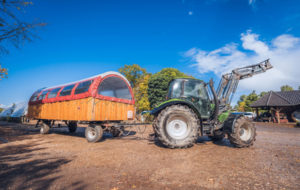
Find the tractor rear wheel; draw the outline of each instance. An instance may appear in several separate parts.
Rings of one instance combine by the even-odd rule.
[[[76,132],[77,128],[77,122],[69,122],[68,125],[69,132],[72,133]]]
[[[254,142],[256,139],[256,128],[255,128],[253,123],[248,120],[248,119],[244,117],[239,117],[234,124],[232,133],[229,133],[228,136],[230,143],[234,145],[236,147],[240,148],[252,146]]]
[[[172,105],[162,110],[157,116],[153,124],[153,127],[159,141],[165,146],[169,148],[185,148],[193,146],[194,142],[198,139],[198,131],[200,124],[198,117],[193,110],[186,106],[182,105]]]
[[[88,142],[96,142],[100,140],[103,136],[103,130],[101,126],[97,125],[89,125],[85,130],[85,136]]]

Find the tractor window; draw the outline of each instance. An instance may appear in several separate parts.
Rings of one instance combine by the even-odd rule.
[[[174,80],[170,83],[169,87],[170,86],[168,94],[168,99],[173,98],[177,98],[181,97],[182,87],[181,88],[182,81]]]
[[[49,91],[47,90],[46,90],[42,92],[38,99],[38,100],[42,100],[45,99],[46,96]]]
[[[202,99],[208,99],[208,95],[205,87],[203,83],[198,81],[192,80],[188,80],[184,82],[184,97],[198,97]]]
[[[105,79],[101,82],[101,83],[98,88],[98,94],[105,96],[107,96],[117,98],[130,100],[132,99],[129,88],[126,83],[126,82],[121,79],[117,77],[110,77]]]
[[[61,88],[57,88],[52,90],[51,91],[48,95],[48,100],[50,98],[54,98],[58,95],[57,94]]]
[[[72,85],[71,85],[64,87],[62,91],[60,92],[60,96],[64,96],[71,95],[72,89],[74,88],[75,84],[74,84]]]
[[[75,90],[74,94],[80,94],[88,91],[91,84],[92,84],[93,80],[89,80],[89,81],[82,82],[78,84],[77,88]]]

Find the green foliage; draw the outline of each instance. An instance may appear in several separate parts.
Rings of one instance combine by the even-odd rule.
[[[159,72],[152,75],[149,80],[148,97],[149,97],[150,107],[153,108],[160,103],[166,100],[166,97],[168,89],[169,82],[174,79],[179,78],[194,78],[191,76],[189,76],[184,73],[180,72],[178,69],[170,68],[166,68],[164,69],[163,69]]]
[[[147,74],[146,69],[142,68],[137,64],[134,64],[130,65],[125,65],[125,66],[118,69],[118,71],[124,75],[133,85],[133,87],[136,87],[145,76]]]
[[[269,92],[263,92],[265,91],[261,92],[259,95],[259,99],[260,98],[267,94]]]
[[[148,88],[148,84],[151,74],[147,73],[146,69],[142,68],[137,64],[134,64],[130,65],[126,65],[123,67],[118,69],[120,73],[122,73],[129,81],[133,86],[133,90],[135,101],[136,111],[139,113],[143,111],[151,109],[150,108],[150,104],[148,98],[148,92],[147,94]]]
[[[238,111],[245,112],[252,112],[253,110],[250,106],[253,102],[257,101],[259,97],[255,92],[254,90],[253,92],[248,95],[249,96],[243,95],[241,96],[239,101],[238,102]]]
[[[291,86],[287,85],[282,86],[280,87],[281,91],[293,91],[294,90]]]
[[[300,90],[300,86],[299,85],[298,90]]]
[[[0,113],[5,109],[1,108],[0,108]]]
[[[150,105],[148,97],[148,85],[151,74],[146,74],[140,81],[137,87],[134,88],[136,100],[137,108],[138,113],[139,113],[146,110],[150,110]]]

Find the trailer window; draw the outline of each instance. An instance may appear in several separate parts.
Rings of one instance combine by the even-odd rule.
[[[105,96],[113,97],[117,98],[130,100],[132,99],[129,88],[128,87],[125,81],[117,77],[111,77],[104,79],[101,83],[98,88],[98,94]]]
[[[89,81],[82,82],[78,84],[77,88],[75,90],[74,94],[80,94],[88,91],[91,84],[92,84],[93,80],[89,80]]]
[[[51,91],[48,95],[48,100],[50,98],[54,98],[58,95],[57,94],[61,88],[57,88],[52,90]]]
[[[72,85],[71,85],[64,87],[62,91],[60,92],[60,96],[64,96],[71,95],[72,89],[74,88],[75,84],[74,84]]]
[[[46,96],[49,91],[47,90],[45,91],[43,91],[39,97],[38,100],[42,100],[45,99]]]
[[[40,90],[36,92],[32,95],[32,96],[30,100],[31,102],[36,101],[38,96],[41,91]]]

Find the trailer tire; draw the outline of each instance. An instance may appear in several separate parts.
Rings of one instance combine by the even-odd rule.
[[[50,125],[46,122],[42,122],[42,124],[40,130],[40,134],[44,134],[42,135],[47,134],[50,132]]]
[[[103,136],[103,130],[101,126],[97,125],[89,125],[85,130],[85,136],[88,142],[96,142],[100,140]]]
[[[220,130],[217,130],[212,133],[214,134],[209,136],[209,137],[212,141],[216,142],[221,141],[225,138],[225,133],[224,132]]]
[[[248,119],[244,117],[239,117],[234,123],[233,129],[232,133],[229,133],[228,136],[230,143],[239,148],[249,147],[253,145],[253,144],[256,139],[256,129],[253,123],[248,120]]]
[[[72,133],[76,132],[77,128],[77,122],[69,122],[68,125],[69,132]]]
[[[193,145],[197,139],[199,134],[199,130],[200,122],[197,116],[194,111],[187,106],[183,105],[173,105],[168,107],[167,107],[160,112],[154,120],[153,127],[159,141],[165,146],[169,148],[187,148],[193,146]]]

